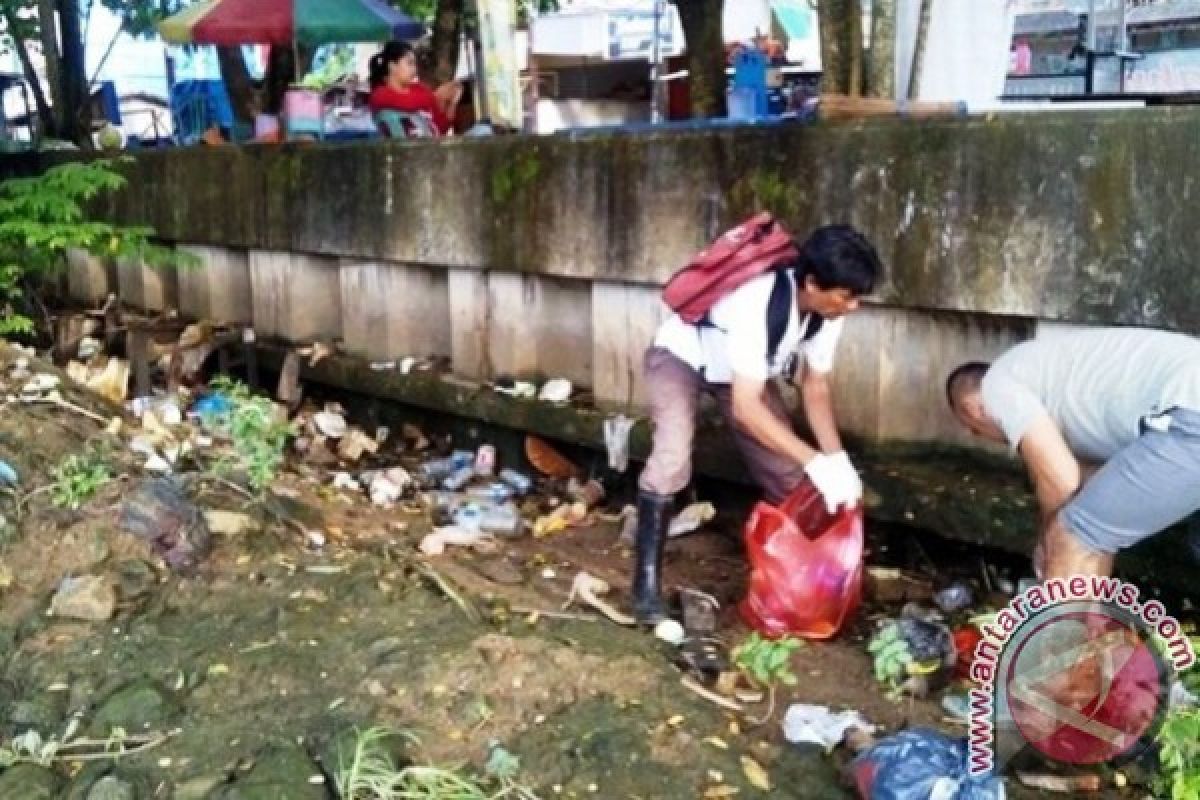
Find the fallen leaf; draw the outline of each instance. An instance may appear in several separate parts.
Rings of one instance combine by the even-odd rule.
[[[710,736],[704,739],[704,742],[709,744],[719,749],[724,750],[728,749],[728,744],[723,740],[715,736]]]
[[[727,798],[732,797],[738,794],[739,790],[734,787],[726,785],[720,785],[709,788],[705,791],[702,797],[706,800],[718,800],[721,798]]]
[[[748,756],[741,756],[741,764],[744,773],[747,779],[754,787],[764,791],[770,791],[771,787],[770,779],[766,770],[755,760]]]
[[[677,727],[682,724],[684,720],[684,716],[678,714],[671,717],[667,720],[667,725],[671,727]]]

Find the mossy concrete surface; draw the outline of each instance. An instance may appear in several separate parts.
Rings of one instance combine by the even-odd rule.
[[[167,241],[280,251],[294,251],[445,267],[525,271],[584,279],[659,284],[716,233],[758,208],[771,209],[798,233],[829,222],[850,222],[864,229],[881,250],[888,274],[878,296],[887,305],[1024,316],[1081,323],[1145,324],[1200,332],[1200,275],[1192,266],[1200,236],[1188,210],[1198,186],[1188,166],[1200,156],[1200,112],[1186,107],[1113,112],[1006,114],[935,120],[883,119],[642,134],[575,134],[448,141],[193,148],[141,153],[122,166],[129,188],[97,205],[102,216],[151,226]]]

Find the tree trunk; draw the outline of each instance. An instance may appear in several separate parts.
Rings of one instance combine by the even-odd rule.
[[[873,0],[871,20],[870,55],[867,73],[866,96],[890,99],[895,99],[896,84],[895,73],[895,31],[897,8],[897,0]]]
[[[62,93],[63,86],[60,75],[61,65],[57,18],[57,6],[55,0],[38,0],[38,15],[41,44],[45,68],[45,76],[49,91],[49,103],[52,108],[53,120],[46,130],[46,135],[57,138],[61,135],[63,109],[65,105]]]
[[[862,12],[860,0],[819,0],[819,21],[821,41],[822,73],[822,92],[857,96],[861,96],[863,79]]]
[[[917,100],[919,97],[921,76],[923,71],[925,53],[928,37],[932,6],[932,0],[921,0],[920,15],[916,38],[914,46],[912,65],[906,95],[909,100]]]
[[[674,0],[682,22],[688,55],[689,87],[691,115],[696,118],[725,116],[726,111],[726,63],[723,33],[723,0]]]
[[[282,108],[284,95],[310,68],[316,49],[302,45],[295,48],[283,46],[273,46],[270,50],[264,80],[262,105],[264,114],[279,114]],[[300,61],[298,70],[295,58],[298,54]]]
[[[263,101],[249,73],[240,47],[222,47],[216,48],[221,76],[229,96],[234,116],[237,122],[247,124],[252,123]]]
[[[53,133],[56,123],[51,105],[47,98],[44,88],[40,80],[24,39],[14,37],[12,45],[19,59],[27,82],[33,95],[40,131],[43,136]],[[10,9],[6,7],[3,10],[3,18],[8,31],[17,30],[18,23]]]
[[[454,79],[460,55],[460,45],[464,11],[464,0],[438,0],[433,29],[432,54],[432,64],[428,81],[436,87]]]
[[[64,108],[61,118],[65,124],[61,134],[85,148],[89,148],[91,140],[91,108],[84,54],[84,46],[80,10],[78,0],[59,0],[62,52],[61,75]]]

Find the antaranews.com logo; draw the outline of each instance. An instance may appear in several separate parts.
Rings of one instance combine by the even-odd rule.
[[[1018,595],[983,630],[970,673],[977,686],[970,692],[969,768],[972,775],[984,775],[1027,744],[1054,761],[1075,764],[1097,764],[1133,754],[1136,748],[1149,742],[1168,707],[1173,677],[1195,665],[1195,653],[1179,622],[1156,599],[1142,603],[1138,587],[1112,577],[1078,576],[1039,584]]]

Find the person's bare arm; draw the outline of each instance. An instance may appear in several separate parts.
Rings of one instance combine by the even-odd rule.
[[[787,422],[778,418],[771,410],[766,401],[766,382],[747,378],[735,374],[732,383],[732,410],[735,421],[742,429],[771,450],[786,456],[804,466],[818,453],[798,437]]]
[[[833,408],[831,387],[827,375],[809,368],[805,364],[799,384],[807,421],[822,452],[829,454],[837,453],[844,449],[840,437]]]
[[[1043,528],[1080,488],[1082,481],[1082,471],[1079,463],[1071,451],[1058,427],[1048,415],[1042,414],[1032,424],[1020,442],[1019,451],[1028,469],[1035,488]]]

